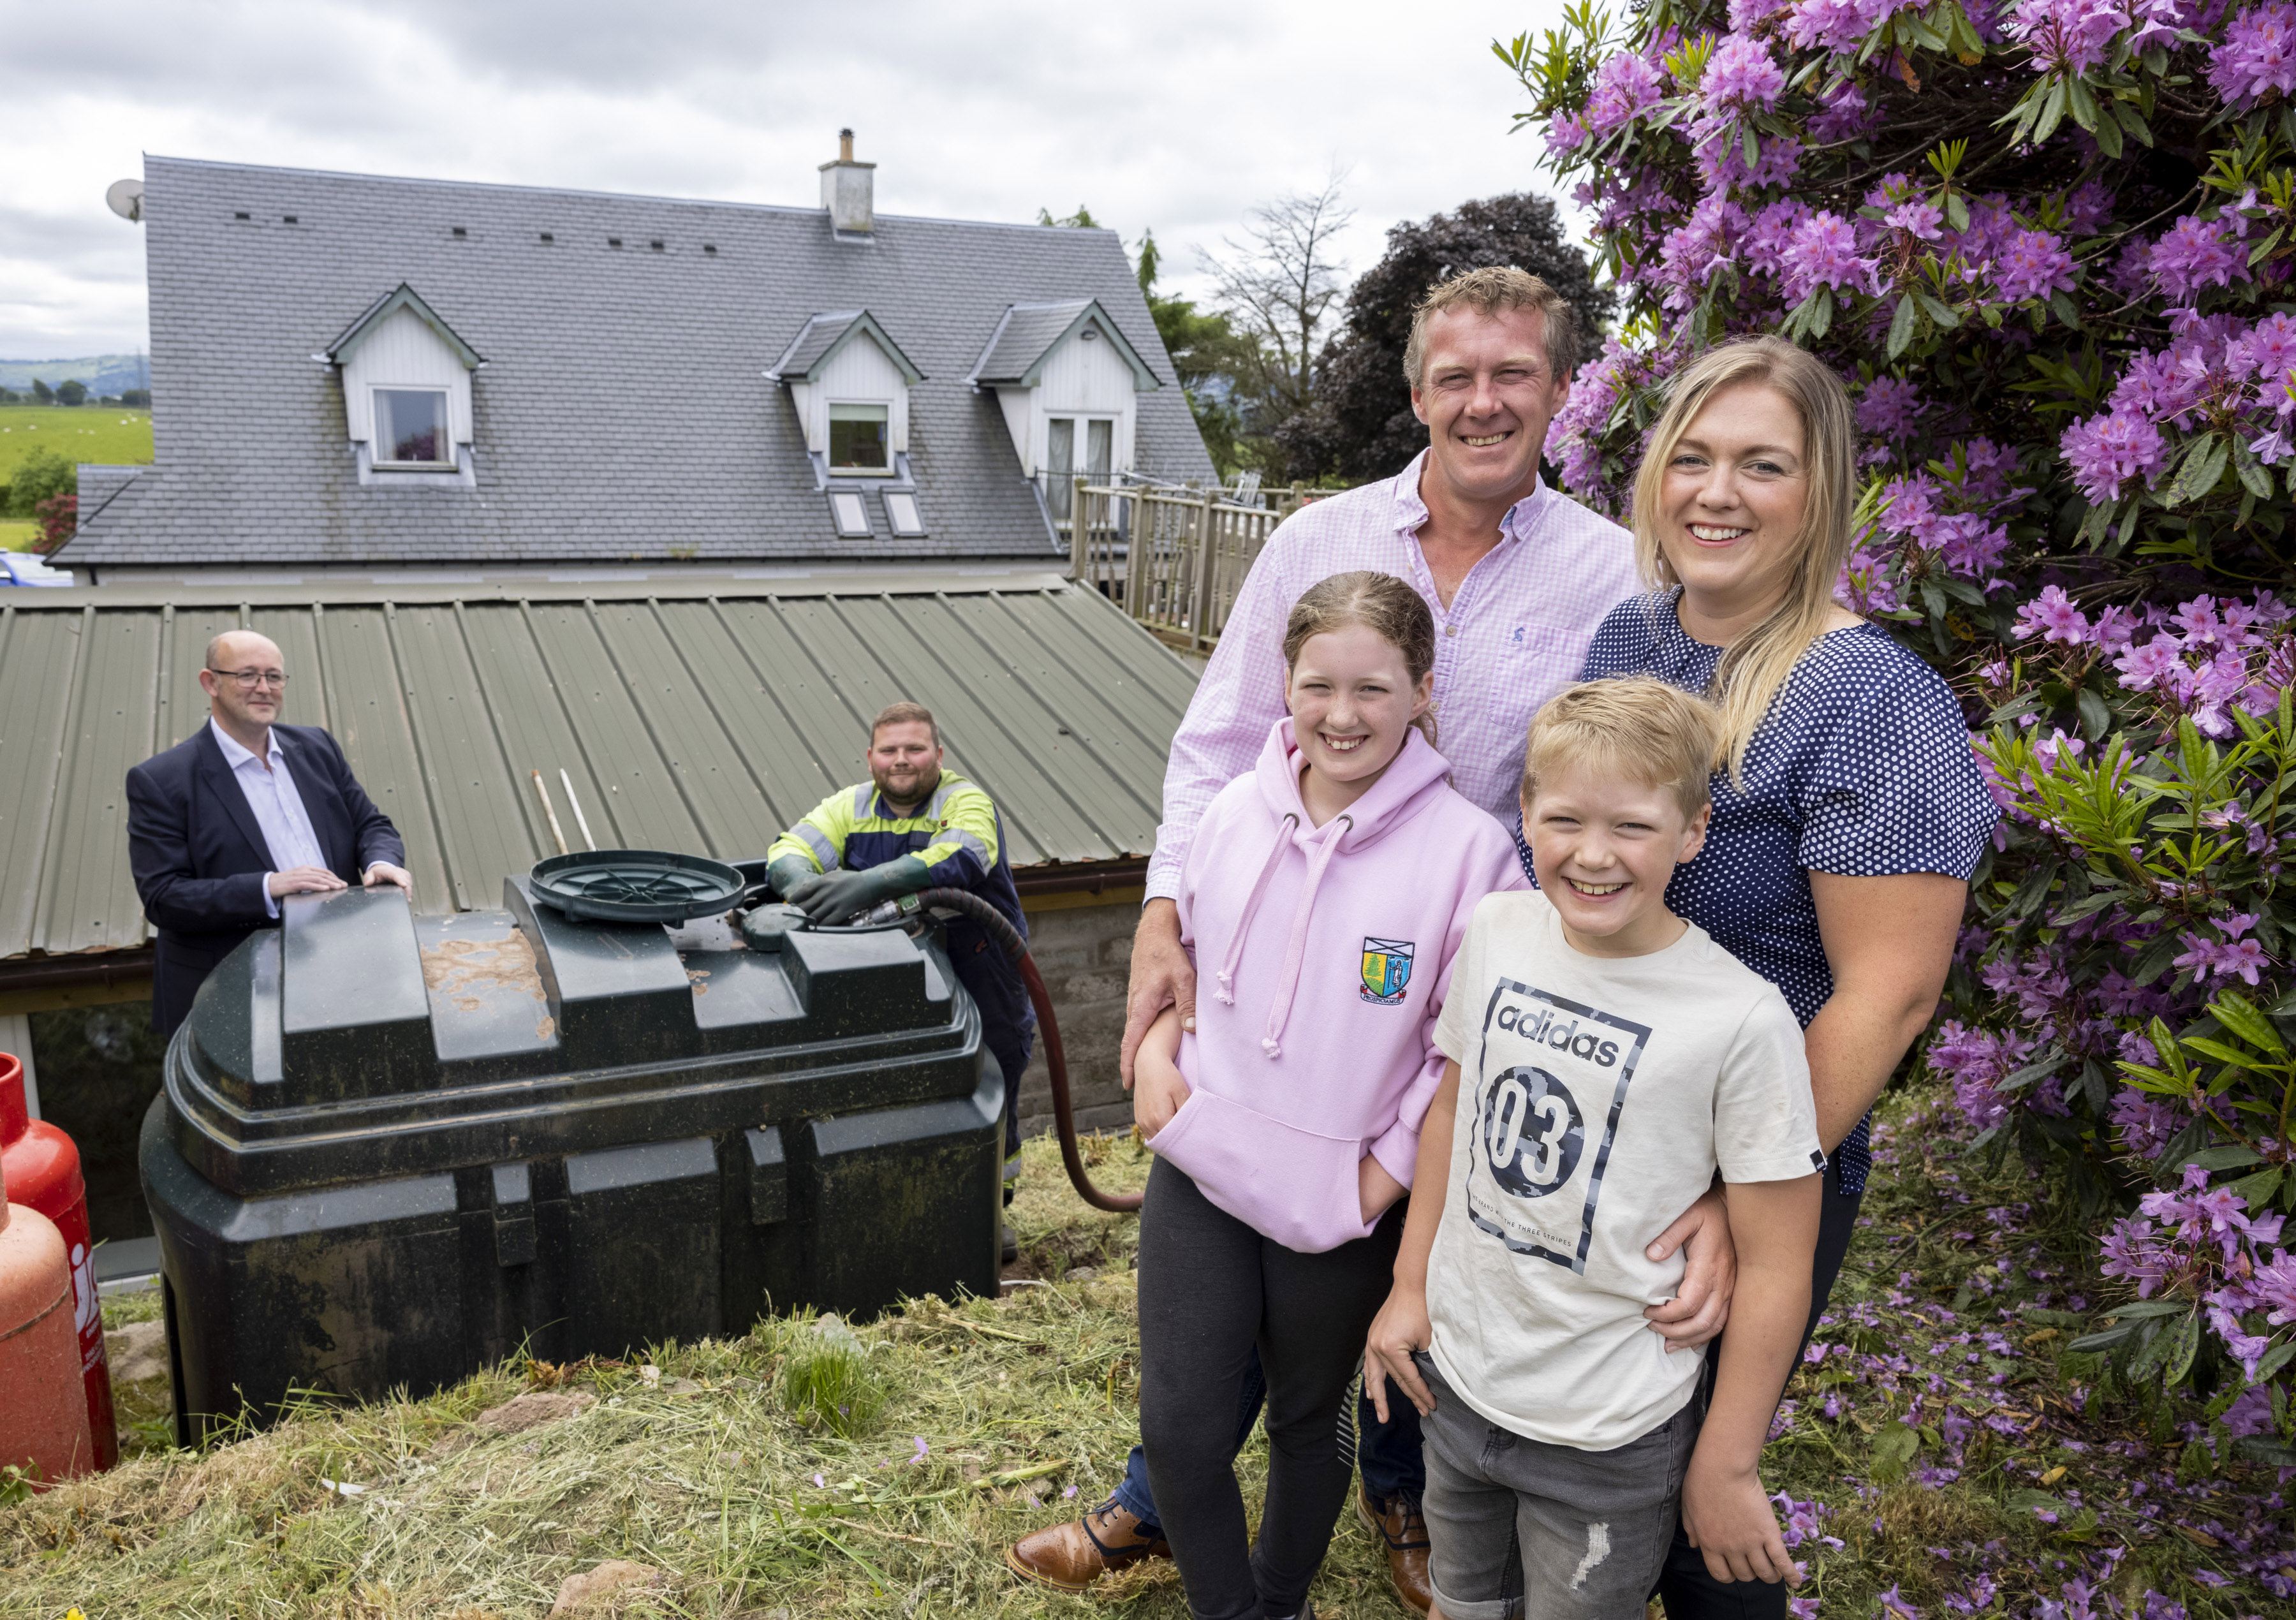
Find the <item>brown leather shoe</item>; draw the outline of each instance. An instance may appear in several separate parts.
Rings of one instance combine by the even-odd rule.
[[[1380,1536],[1385,1543],[1390,1580],[1397,1598],[1408,1610],[1423,1619],[1431,1610],[1432,1597],[1428,1570],[1429,1542],[1425,1523],[1419,1509],[1399,1494],[1383,1506],[1374,1503],[1366,1490],[1359,1486],[1357,1501],[1357,1514],[1365,1527]]]
[[[1169,1544],[1163,1539],[1142,1536],[1138,1528],[1140,1521],[1112,1497],[1078,1520],[1035,1532],[1004,1550],[1006,1566],[1022,1576],[1068,1592],[1083,1591],[1103,1575],[1128,1567],[1146,1558],[1171,1558]]]

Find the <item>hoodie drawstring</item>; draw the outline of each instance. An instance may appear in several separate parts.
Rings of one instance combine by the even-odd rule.
[[[1223,1004],[1234,1006],[1233,978],[1240,963],[1241,951],[1257,911],[1298,825],[1300,818],[1296,814],[1286,814],[1268,855],[1249,896],[1240,920],[1217,977],[1216,996]]]
[[[1283,964],[1271,1004],[1262,1043],[1264,1054],[1271,1060],[1281,1056],[1280,1040],[1292,1006],[1304,957],[1308,929],[1319,885],[1337,849],[1354,824],[1351,818],[1344,814],[1333,817],[1310,852],[1306,883],[1296,910]],[[1240,927],[1236,939],[1240,944],[1244,930]]]

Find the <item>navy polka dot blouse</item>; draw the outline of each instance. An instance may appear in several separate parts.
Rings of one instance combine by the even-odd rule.
[[[1934,872],[1968,879],[1999,815],[1976,765],[1960,708],[1937,674],[1879,626],[1866,623],[1826,633],[1800,660],[1752,739],[1744,759],[1742,791],[1723,773],[1713,777],[1711,828],[1701,855],[1677,869],[1668,889],[1668,904],[1778,986],[1805,1027],[1834,990],[1807,871],[1857,876]],[[1680,627],[1673,592],[1631,599],[1612,610],[1593,638],[1581,678],[1650,675],[1702,694],[1709,690],[1723,650],[1694,641]],[[1869,1121],[1861,1121],[1835,1153],[1844,1195],[1862,1192],[1870,1166]],[[1531,860],[1518,830],[1518,849],[1527,872]]]

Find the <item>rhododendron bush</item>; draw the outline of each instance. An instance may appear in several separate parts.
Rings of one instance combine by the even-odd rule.
[[[1561,32],[1499,47],[1533,101],[1522,119],[1587,209],[1628,316],[1582,372],[1549,442],[1567,488],[1621,517],[1660,386],[1687,353],[1736,332],[1782,331],[1835,365],[1856,396],[1866,487],[1842,596],[1932,660],[1962,695],[2006,818],[1981,868],[1941,1018],[1922,1051],[1993,1150],[2057,1156],[2099,1232],[2100,1264],[2120,1299],[2085,1342],[2155,1404],[2202,1401],[2219,1438],[2259,1458],[2296,1464],[2295,1204],[2296,896],[2282,880],[2296,841],[2296,4],[2285,0],[1653,0],[1619,22],[1582,4]]]

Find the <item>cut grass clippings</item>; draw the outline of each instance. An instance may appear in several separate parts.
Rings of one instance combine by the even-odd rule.
[[[306,1408],[275,1428],[199,1454],[147,1448],[115,1471],[0,1513],[0,1615],[331,1616],[540,1620],[565,1577],[619,1559],[668,1571],[665,1586],[626,1589],[621,1613],[693,1616],[1083,1616],[1118,1608],[1140,1620],[1179,1620],[1187,1612],[1171,1565],[1152,1562],[1075,1597],[1019,1582],[999,1559],[1009,1540],[1099,1501],[1119,1477],[1137,1419],[1133,1221],[1082,1207],[1045,1140],[1031,1142],[1014,1219],[1029,1280],[1001,1299],[920,1300],[873,1324],[781,1317],[735,1340],[662,1346],[625,1362],[509,1363],[425,1401]],[[2030,1616],[2096,1574],[2095,1611],[2169,1619],[2168,1605],[2200,1620],[2296,1613],[2261,1587],[2239,1547],[2296,1546],[2268,1469],[2214,1470],[2095,1391],[2094,1358],[2065,1356],[2038,1313],[2078,1312],[2087,1234],[2014,1161],[1992,1176],[1964,1158],[1950,1118],[1920,1093],[1890,1102],[1865,1219],[1816,1360],[1799,1374],[1765,1469],[1805,1526],[1796,1533],[1822,1615]],[[1346,1513],[1313,1596],[1318,1614],[1393,1620],[1382,1553]],[[537,1428],[499,1434],[472,1420],[530,1388],[590,1394],[596,1403]],[[1138,1188],[1147,1160],[1136,1144],[1094,1138],[1086,1146],[1103,1186]],[[1265,1441],[1256,1436],[1239,1464],[1248,1502],[1265,1482]]]

